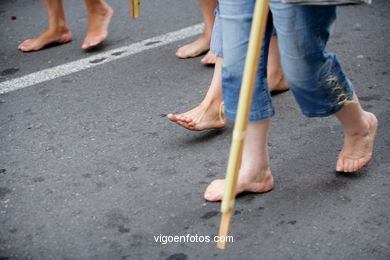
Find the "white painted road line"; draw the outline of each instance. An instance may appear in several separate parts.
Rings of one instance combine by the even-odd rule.
[[[163,46],[202,33],[203,28],[203,24],[199,24],[192,26],[158,36],[147,39],[140,42],[134,43],[124,47],[121,47],[111,50],[92,56],[51,68],[36,72],[17,78],[2,82],[0,82],[0,95],[6,93],[31,86],[47,81],[87,69],[119,59],[133,55],[141,52],[147,50]]]

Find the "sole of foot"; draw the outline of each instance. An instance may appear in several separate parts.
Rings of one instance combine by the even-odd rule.
[[[90,20],[90,25],[89,23],[87,34],[81,47],[84,50],[88,50],[97,46],[104,42],[107,39],[108,35],[108,31],[109,25],[114,14],[114,10],[108,5],[106,5],[105,8],[105,13],[103,14],[96,14],[95,17],[91,17]]]

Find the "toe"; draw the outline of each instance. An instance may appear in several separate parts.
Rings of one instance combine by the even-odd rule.
[[[211,64],[212,62],[207,56],[201,59],[201,63],[207,65],[207,64]]]
[[[94,47],[100,44],[100,42],[99,42],[93,41],[95,42],[91,42],[89,45],[89,47]]]
[[[209,194],[205,194],[204,199],[208,201],[212,202],[219,201],[214,197],[212,196],[214,195]]]
[[[92,40],[88,39],[90,40],[85,40],[84,43],[83,43],[81,48],[85,50],[90,49],[88,48],[94,47],[100,44],[100,43],[102,43],[97,40]]]
[[[191,127],[189,127],[187,123],[182,121],[176,121],[177,124],[187,129],[192,130]]]
[[[184,47],[182,47],[178,49],[176,53],[176,56],[179,58],[185,58],[185,49],[182,48]]]
[[[345,158],[342,162],[343,163],[342,168],[342,172],[348,172],[348,162]]]
[[[19,49],[24,52],[27,52],[31,50],[29,48],[25,46],[21,46]]]
[[[353,172],[353,160],[347,159],[346,162],[346,171],[349,172]]]
[[[368,160],[364,158],[363,159],[359,159],[357,165],[357,170],[358,170],[364,167],[368,162]]]
[[[344,160],[343,163],[343,172],[349,172],[348,168],[349,164],[348,165],[348,160]]]
[[[179,120],[183,123],[187,124],[187,123],[191,122],[191,119],[187,117],[183,116],[181,116]]]
[[[224,180],[214,180],[207,188],[205,192],[204,197],[205,199],[212,202],[219,201],[222,199],[223,193],[224,184]]]
[[[352,165],[352,172],[356,172],[359,168],[358,165],[359,160],[353,160]]]
[[[104,35],[99,37],[98,37],[92,40],[89,44],[90,47],[94,47],[99,45],[103,43],[106,39],[106,36]]]
[[[337,161],[336,166],[336,170],[337,172],[341,172],[344,171],[343,162],[343,161],[340,157]]]
[[[19,49],[23,51],[27,51],[29,50],[28,46],[29,46],[30,39],[29,39],[27,40],[26,40],[19,45],[18,48]]]
[[[220,200],[218,194],[214,193],[216,192],[210,191],[206,191],[204,195],[204,198],[208,201],[213,202],[218,201]]]
[[[187,123],[191,123],[192,121],[192,119],[188,117],[183,117],[183,121]]]
[[[201,63],[206,65],[211,64],[215,64],[216,55],[215,55],[210,51],[208,51],[204,58],[201,61]]]
[[[87,43],[83,43],[82,47],[81,48],[85,50],[89,48],[89,44]]]
[[[167,117],[168,119],[174,122],[178,121],[177,120],[176,116],[172,114],[168,114]]]
[[[206,65],[215,64],[215,62],[211,59],[205,58],[204,57],[201,61],[202,64]]]

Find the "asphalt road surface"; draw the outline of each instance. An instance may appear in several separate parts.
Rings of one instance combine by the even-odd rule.
[[[344,7],[338,9],[338,19],[328,49],[337,53],[355,87],[364,108],[375,113],[380,120],[373,161],[357,174],[339,174],[335,172],[335,162],[343,140],[341,129],[335,118],[309,119],[302,116],[289,91],[273,97],[277,112],[272,121],[270,140],[271,165],[276,183],[273,191],[262,195],[249,194],[238,198],[231,231],[234,241],[223,251],[217,249],[215,243],[155,243],[155,238],[171,235],[214,236],[218,233],[220,203],[205,203],[203,193],[209,182],[225,175],[232,125],[219,131],[191,132],[170,123],[163,115],[172,112],[182,112],[191,108],[201,100],[211,79],[213,68],[200,65],[200,58],[180,60],[175,57],[177,47],[196,38],[196,31],[174,36],[168,34],[203,22],[196,0],[166,0],[142,1],[141,17],[130,21],[128,1],[109,1],[115,10],[108,39],[101,48],[85,53],[80,48],[87,25],[84,5],[79,0],[67,0],[65,5],[68,21],[75,38],[71,43],[32,53],[18,52],[17,45],[23,40],[34,36],[45,28],[47,21],[42,1],[1,0],[0,5],[0,86],[10,86],[0,97],[0,259],[75,259],[109,260],[114,259],[282,259],[389,259],[390,253],[390,122],[389,82],[390,76],[390,0],[375,0],[372,6]],[[127,48],[123,56],[118,55],[120,48]]]

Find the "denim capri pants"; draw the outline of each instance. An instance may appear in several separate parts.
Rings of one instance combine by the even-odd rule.
[[[274,109],[269,91],[266,77],[268,52],[270,40],[273,30],[276,30],[282,66],[285,78],[303,114],[309,117],[321,117],[328,116],[337,112],[347,103],[352,101],[354,89],[352,84],[345,74],[336,56],[325,51],[325,47],[330,35],[330,29],[336,18],[336,6],[304,6],[284,4],[279,0],[271,0],[269,14],[263,42],[249,119],[250,122],[265,120],[274,115]],[[223,80],[222,86],[225,105],[225,114],[229,120],[234,120],[236,115],[238,100],[247,50],[255,0],[219,0],[219,18],[223,32],[222,36],[223,64],[222,74]]]
[[[213,27],[212,36],[211,40],[210,47],[211,52],[215,54],[217,56],[223,57],[222,48],[222,28],[220,15],[219,8],[219,1],[217,1],[217,7],[214,12],[215,18]],[[277,30],[273,29],[272,35],[276,35],[276,31]]]

